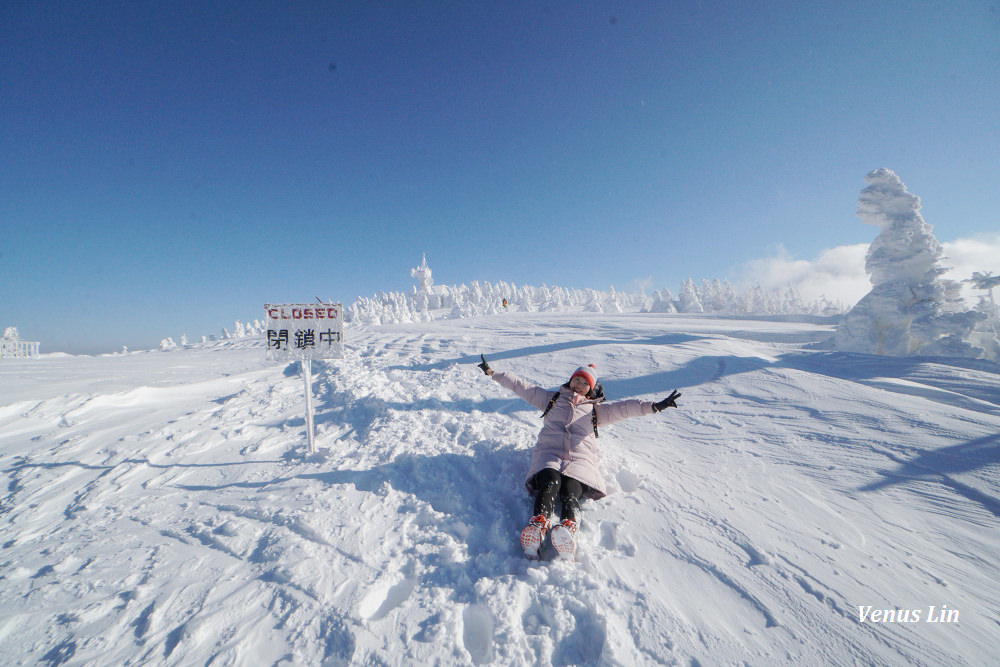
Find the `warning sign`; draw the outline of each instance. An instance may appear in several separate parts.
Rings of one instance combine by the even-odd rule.
[[[305,359],[322,359],[341,358],[343,354],[343,309],[341,304],[269,304],[265,306],[267,335],[266,333],[267,359],[279,361]]]

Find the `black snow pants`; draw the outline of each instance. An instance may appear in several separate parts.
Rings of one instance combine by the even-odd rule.
[[[553,469],[543,469],[533,477],[532,485],[536,490],[536,495],[534,507],[534,516],[542,515],[549,517],[553,514],[557,497],[561,502],[561,521],[570,520],[579,523],[580,499],[587,487],[576,479],[568,477]]]

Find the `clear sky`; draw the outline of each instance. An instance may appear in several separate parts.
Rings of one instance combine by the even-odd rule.
[[[42,351],[98,352],[155,347],[161,338],[213,334],[236,319],[263,318],[263,304],[332,298],[346,303],[381,290],[410,290],[409,270],[426,253],[437,283],[483,281],[625,289],[677,287],[684,278],[745,279],[746,265],[777,255],[810,262],[830,248],[869,243],[878,232],[854,216],[866,172],[888,166],[923,200],[923,214],[942,242],[1000,232],[1000,1],[686,2],[6,2],[0,3],[0,326],[17,326],[23,338],[43,341]]]

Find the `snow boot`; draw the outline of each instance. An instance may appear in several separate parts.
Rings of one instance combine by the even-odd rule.
[[[520,537],[521,545],[525,555],[530,560],[539,560],[539,552],[545,536],[549,529],[550,524],[546,516],[539,515],[532,518],[529,523],[522,531]]]
[[[560,559],[567,560],[573,560],[575,556],[576,542],[575,536],[578,528],[577,522],[567,519],[552,529],[551,536],[551,543],[556,550]]]

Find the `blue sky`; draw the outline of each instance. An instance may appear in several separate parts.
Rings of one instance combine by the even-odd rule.
[[[425,252],[439,284],[483,281],[625,289],[677,287],[685,277],[744,279],[747,263],[778,255],[810,261],[828,248],[870,242],[877,233],[853,215],[866,172],[888,166],[923,200],[925,218],[942,241],[997,233],[1000,180],[1000,3],[984,2],[158,2],[8,2],[0,5],[0,326],[17,326],[23,338],[43,341],[43,351],[97,352],[155,347],[161,338],[213,334],[234,321],[262,317],[264,303],[354,298],[412,286],[409,270]]]

